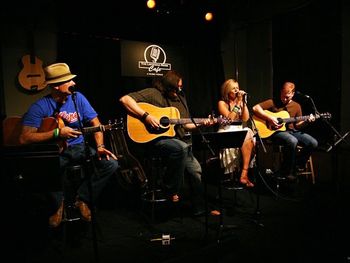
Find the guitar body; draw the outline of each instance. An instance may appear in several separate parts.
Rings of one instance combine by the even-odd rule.
[[[261,138],[266,138],[270,136],[277,131],[286,131],[286,127],[284,122],[280,125],[277,127],[270,127],[266,122],[266,121],[254,115],[253,114],[253,119],[255,123],[257,129]],[[263,110],[266,111],[264,112],[271,116],[275,116],[277,118],[283,119],[291,117],[287,111],[283,111],[277,112],[275,113],[267,110]]]
[[[41,125],[38,130],[38,132],[44,132],[52,130],[58,128],[62,128],[65,126],[61,118],[57,119],[53,117],[47,117],[42,120]],[[66,140],[62,139],[56,139],[55,142],[58,146],[59,148],[59,152],[61,152],[67,148],[68,146]]]
[[[21,133],[22,129],[22,117],[20,116],[13,116],[6,118],[3,122],[3,139],[4,145],[9,146],[18,146],[20,145],[19,141],[19,137]],[[48,117],[43,119],[41,125],[38,130],[38,132],[43,132],[63,127],[59,125],[59,121],[52,117]],[[63,140],[58,140],[55,142],[59,145],[60,152],[67,147],[66,142]]]
[[[158,107],[151,104],[141,102],[137,104],[142,108],[142,109],[158,119],[160,124],[159,129],[154,129],[149,127],[143,122],[138,118],[131,115],[127,115],[127,129],[129,137],[135,142],[140,143],[144,143],[149,142],[159,137],[174,137],[176,134],[175,128],[174,130],[175,125],[185,124],[194,122],[198,124],[208,121],[210,121],[213,123],[217,123],[226,125],[230,124],[241,125],[243,121],[239,120],[232,120],[224,118],[221,116],[218,118],[192,118],[180,118],[180,113],[176,107]]]
[[[175,124],[171,124],[170,119],[180,119],[180,114],[177,108],[173,107],[166,107],[162,108],[146,103],[137,103],[141,108],[146,111],[160,120],[161,125],[159,130],[151,129],[147,127],[141,120],[133,116],[129,115],[127,117],[127,129],[129,137],[134,141],[139,143],[143,143],[151,141],[159,137],[165,136],[168,137],[174,137],[176,133],[174,129]]]
[[[41,60],[35,56],[31,55],[24,55],[22,58],[23,69],[20,72],[18,76],[18,80],[20,84],[24,89],[32,91],[37,91],[41,90],[45,88],[45,74],[41,64],[43,64]]]

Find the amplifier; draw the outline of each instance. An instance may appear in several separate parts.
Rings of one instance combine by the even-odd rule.
[[[59,149],[58,145],[54,144],[30,144],[32,145],[18,146],[5,146],[1,148],[1,157],[2,163],[1,167],[2,173],[2,180],[10,186],[13,185],[22,187],[26,191],[44,192],[61,191],[62,185],[60,172]]]

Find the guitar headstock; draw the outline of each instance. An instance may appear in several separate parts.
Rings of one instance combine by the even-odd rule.
[[[242,123],[242,121],[240,120],[234,120],[224,117],[221,115],[217,118],[217,123],[221,124],[222,125],[241,125]]]
[[[316,114],[316,118],[331,119],[332,118],[331,113],[325,112],[327,113],[322,113]]]
[[[121,117],[120,120],[115,119],[114,121],[110,120],[108,121],[108,125],[105,125],[105,129],[108,130],[119,129],[123,129],[124,127],[124,121]]]

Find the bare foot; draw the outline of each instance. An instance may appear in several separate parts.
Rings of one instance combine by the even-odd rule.
[[[242,169],[241,177],[240,178],[240,182],[246,186],[247,187],[254,187],[254,184],[249,180],[248,175],[248,169]]]

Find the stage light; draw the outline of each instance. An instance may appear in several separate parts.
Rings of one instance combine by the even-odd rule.
[[[148,0],[147,3],[147,7],[151,9],[153,9],[156,5],[156,4],[155,0]]]
[[[213,13],[209,12],[208,11],[205,15],[205,20],[207,21],[209,21],[213,20]]]

